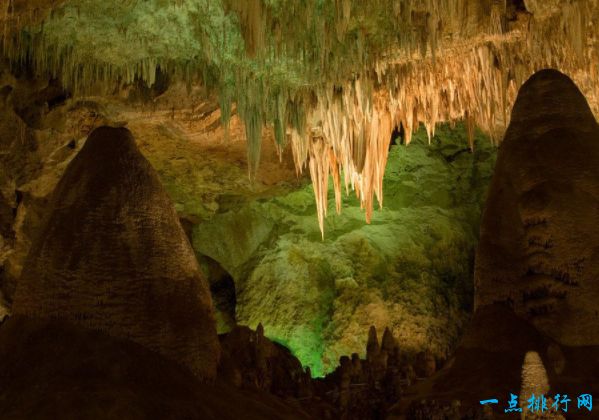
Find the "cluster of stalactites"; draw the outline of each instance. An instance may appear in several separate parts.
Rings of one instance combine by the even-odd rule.
[[[8,57],[10,66],[30,66],[40,75],[48,76],[61,81],[63,87],[76,95],[81,96],[92,94],[110,94],[122,87],[132,84],[138,80],[143,80],[147,86],[154,86],[159,71],[176,80],[183,80],[189,85],[202,81],[201,76],[197,69],[206,69],[206,61],[180,63],[173,60],[159,59],[149,56],[142,60],[123,65],[117,65],[107,61],[100,62],[86,61],[73,50],[59,50],[52,46],[45,45],[43,36],[35,47],[30,44],[22,45],[20,39],[12,40],[9,36],[2,39],[2,52],[4,56]]]
[[[298,64],[307,67],[309,75],[335,83],[340,74],[344,77],[370,68],[373,61],[381,57],[398,53],[407,58],[433,56],[446,43],[483,34],[503,34],[507,29],[506,16],[510,11],[506,0],[371,0],[365,8],[363,0],[306,0],[299,2],[292,0],[223,0],[225,10],[234,12],[238,17],[247,52],[250,56],[259,55],[292,56],[298,59]]]
[[[0,25],[2,29],[1,35],[6,36],[11,31],[19,29],[24,25],[40,22],[45,18],[48,11],[52,8],[64,2],[66,0],[4,0],[0,5]]]
[[[397,127],[403,127],[406,145],[410,143],[412,133],[423,124],[431,140],[437,123],[463,120],[467,124],[470,147],[474,148],[473,139],[475,125],[487,133],[495,143],[499,142],[509,122],[510,112],[520,86],[533,73],[547,67],[556,68],[572,76],[588,98],[595,114],[599,115],[596,93],[599,86],[599,58],[594,48],[594,39],[588,30],[592,22],[597,20],[597,12],[591,12],[585,3],[571,2],[563,6],[562,13],[550,15],[543,21],[529,20],[525,29],[498,36],[493,34],[480,38],[477,43],[432,57],[418,60],[378,61],[369,76],[349,82],[342,86],[329,86],[318,93],[317,105],[309,110],[307,121],[309,128],[302,137],[294,130],[290,136],[297,167],[302,168],[308,163],[316,200],[319,225],[324,237],[324,220],[327,214],[329,178],[332,178],[337,212],[341,209],[342,178],[347,193],[352,187],[365,211],[367,223],[371,220],[375,196],[381,208],[383,203],[383,179],[392,132]]]
[[[383,201],[383,177],[393,128],[402,126],[408,144],[413,132],[424,124],[430,139],[438,122],[466,120],[472,144],[474,126],[480,127],[498,142],[509,121],[509,113],[519,87],[533,72],[546,67],[557,68],[572,76],[586,94],[593,110],[599,110],[596,98],[599,63],[597,59],[595,28],[599,26],[599,0],[525,0],[529,13],[513,14],[513,3],[506,0],[373,0],[366,9],[362,0],[296,0],[205,0],[206,7],[223,7],[229,17],[234,14],[245,44],[245,56],[216,56],[220,47],[198,40],[205,54],[178,61],[166,56],[144,58],[140,61],[113,63],[93,55],[93,51],[69,48],[68,43],[48,45],[43,30],[33,31],[23,38],[9,33],[17,18],[9,7],[3,10],[2,54],[12,63],[29,63],[39,72],[49,73],[74,93],[93,85],[114,86],[115,81],[124,85],[142,78],[150,87],[155,81],[157,67],[172,78],[195,84],[213,65],[225,126],[234,104],[246,126],[250,177],[257,171],[263,126],[272,123],[278,147],[290,144],[298,173],[308,167],[313,182],[320,228],[323,233],[328,204],[328,183],[332,177],[337,211],[341,209],[343,187],[354,190],[365,211],[367,222],[372,218],[375,197],[381,206]],[[149,41],[140,35],[126,33],[127,45],[144,47]],[[142,3],[130,0],[131,9]]]
[[[466,119],[472,128],[475,123],[491,132],[496,132],[497,126],[506,124],[508,110],[515,97],[517,84],[504,73],[488,63],[494,59],[493,52],[486,46],[475,50],[467,59],[460,61],[435,60],[428,63],[398,65],[386,69],[384,74],[379,74],[380,83],[373,84],[369,78],[355,80],[341,89],[333,87],[323,90],[316,107],[310,111],[304,137],[294,132],[290,136],[297,167],[302,168],[308,162],[316,200],[319,225],[324,237],[324,219],[327,215],[329,178],[332,177],[337,213],[341,210],[342,197],[341,190],[344,185],[347,194],[350,189],[354,190],[365,212],[367,222],[371,221],[375,197],[381,208],[383,204],[383,180],[392,133],[396,127],[404,127],[406,144],[410,144],[412,134],[423,123],[431,140],[437,122]],[[470,131],[471,147],[473,135]]]
[[[307,148],[294,145],[294,150],[307,150],[307,156],[302,156],[303,160],[308,158],[310,173],[313,182],[316,201],[319,225],[324,238],[324,219],[327,213],[329,175],[332,175],[337,213],[341,211],[342,197],[341,198],[342,180],[347,194],[352,187],[365,210],[368,223],[373,212],[373,199],[375,195],[382,206],[382,183],[392,132],[396,122],[396,109],[390,108],[391,103],[385,95],[371,95],[358,79],[347,88],[335,93],[329,89],[326,96],[319,98],[318,107],[312,111],[309,119],[312,129],[307,133],[308,139]],[[292,143],[306,140],[293,135]]]
[[[114,27],[102,28],[104,35],[109,29],[119,34],[122,45],[106,54],[106,49],[93,47],[104,46],[101,34],[91,45],[79,43],[73,33],[79,31],[89,33],[91,20],[98,13],[96,9],[88,9],[97,3],[100,11],[110,8],[110,1],[98,2],[91,0],[7,0],[0,3],[0,59],[5,60],[11,68],[26,68],[41,77],[50,77],[59,80],[64,88],[76,96],[111,94],[137,81],[142,81],[148,86],[154,86],[158,72],[168,75],[172,80],[183,81],[189,86],[199,83],[205,83],[208,70],[212,64],[208,56],[215,47],[207,39],[205,28],[200,25],[196,35],[202,44],[202,55],[192,51],[185,57],[159,52],[152,56],[153,47],[159,43],[151,21],[147,22],[148,33],[139,33],[126,27],[127,20],[145,3],[138,0],[118,0],[114,8],[120,10],[123,20],[113,19]],[[172,15],[183,14],[185,0],[171,0],[162,3],[162,7],[172,9]],[[56,25],[66,15],[69,25]],[[206,7],[221,0],[204,0]],[[172,47],[172,41],[166,39],[167,47]],[[198,18],[189,12],[189,19]],[[149,0],[157,3],[163,0]],[[140,51],[148,54],[141,56]],[[59,32],[64,28],[64,33]]]

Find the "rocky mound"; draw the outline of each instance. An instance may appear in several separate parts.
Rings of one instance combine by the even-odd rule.
[[[153,419],[172,420],[295,419],[310,418],[308,415],[272,396],[255,390],[240,390],[221,383],[203,384],[186,369],[146,348],[130,341],[111,337],[102,332],[89,330],[63,321],[35,319],[14,316],[0,327],[0,413],[3,420],[39,419],[86,420]]]
[[[219,367],[219,378],[225,382],[244,389],[258,389],[282,397],[288,397],[296,399],[307,399],[312,396],[312,381],[309,367],[305,371],[297,358],[293,356],[289,350],[280,344],[271,341],[265,337],[261,323],[255,331],[243,326],[237,326],[229,332],[220,336],[222,358]]]
[[[599,128],[582,93],[568,77],[554,70],[544,70],[531,77],[521,88],[512,115],[512,121],[501,147],[481,226],[481,233],[475,268],[476,307],[504,301],[512,305],[517,315],[529,321],[542,332],[565,345],[599,345],[599,316],[597,312],[599,297],[599,194]]]
[[[138,150],[128,129],[101,127],[92,132],[83,148],[70,164],[55,191],[48,210],[49,216],[30,252],[14,298],[13,314],[65,320],[93,329],[102,330],[115,337],[130,339],[188,367],[200,378],[215,377],[219,350],[208,283],[201,276],[194,253],[178,220],[177,214],[152,167]]]
[[[500,150],[482,221],[480,241],[475,264],[475,312],[455,355],[446,368],[428,382],[420,384],[393,412],[405,412],[411,401],[429,400],[421,407],[411,406],[421,413],[442,412],[453,406],[461,407],[462,415],[473,409],[481,410],[480,399],[499,398],[499,405],[483,408],[505,415],[510,393],[517,395],[524,406],[533,393],[553,398],[556,394],[567,395],[575,401],[578,394],[599,392],[599,316],[596,308],[599,295],[599,171],[599,129],[583,95],[568,77],[554,70],[544,70],[531,77],[520,90],[512,116],[512,121]],[[572,410],[567,413],[568,418],[586,418],[588,412]]]

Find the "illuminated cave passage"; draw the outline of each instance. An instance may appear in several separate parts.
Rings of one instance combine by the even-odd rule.
[[[599,0],[130,0],[9,0],[0,3],[0,418],[21,419],[409,419],[489,419],[504,416],[507,404],[522,408],[525,416],[595,416],[575,400],[581,395],[599,394],[599,249],[597,232],[599,200],[598,55]],[[526,402],[533,395],[569,395],[571,412],[532,413]]]

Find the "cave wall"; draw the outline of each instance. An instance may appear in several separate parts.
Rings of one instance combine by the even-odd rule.
[[[268,337],[287,346],[318,376],[336,366],[340,356],[365,349],[368,327],[373,324],[382,329],[390,327],[404,349],[413,353],[430,348],[438,359],[445,359],[455,344],[472,307],[472,267],[482,200],[492,173],[495,151],[486,137],[478,136],[474,153],[469,152],[464,126],[454,130],[443,126],[429,147],[424,130],[420,131],[411,145],[392,146],[385,176],[385,200],[383,210],[376,211],[371,225],[364,224],[359,202],[354,198],[349,200],[340,215],[335,215],[333,206],[325,223],[326,234],[323,241],[317,222],[313,191],[310,185],[289,188],[273,197],[253,200],[215,213],[210,219],[198,222],[193,231],[194,247],[198,253],[218,262],[234,278],[236,297],[236,322],[254,328],[261,322]]]
[[[93,105],[69,100],[68,94],[55,80],[34,77],[25,70],[9,69],[3,62],[0,67],[0,307],[8,308],[13,295],[29,248],[43,218],[49,195],[53,190],[68,163],[82,146],[86,136],[94,126],[104,121]]]
[[[340,216],[330,207],[323,242],[318,226],[314,194],[307,173],[296,176],[291,153],[287,148],[280,160],[271,130],[266,130],[260,167],[253,182],[248,179],[245,131],[242,122],[234,114],[226,134],[220,123],[218,110],[213,101],[193,97],[196,106],[181,100],[187,93],[175,87],[145,105],[107,98],[82,101],[69,98],[50,110],[51,99],[36,93],[20,103],[42,103],[37,125],[29,127],[15,111],[9,95],[3,117],[13,119],[2,126],[11,142],[18,144],[17,128],[20,123],[27,134],[41,144],[37,151],[19,154],[36,160],[36,165],[22,169],[22,179],[3,183],[9,193],[20,190],[20,201],[8,204],[14,216],[7,225],[16,239],[5,239],[3,291],[10,302],[22,264],[42,220],[49,196],[69,161],[82,146],[88,132],[98,124],[127,124],[142,152],[156,170],[191,238],[203,272],[215,285],[223,275],[232,277],[235,289],[227,291],[237,302],[222,302],[223,311],[216,310],[220,332],[227,331],[234,321],[254,328],[262,321],[268,337],[288,346],[318,376],[335,366],[340,356],[364,349],[369,326],[390,327],[404,348],[414,353],[428,347],[442,360],[453,347],[469,314],[472,297],[471,270],[481,204],[494,164],[495,150],[488,139],[477,133],[474,154],[468,150],[467,131],[462,125],[455,130],[443,125],[429,146],[425,130],[420,131],[409,146],[392,146],[384,183],[385,196],[384,209],[375,211],[372,223],[366,226],[358,199],[348,199]],[[21,160],[3,163],[11,174]],[[48,87],[48,81],[40,82],[39,92]],[[176,108],[177,101],[186,103]]]

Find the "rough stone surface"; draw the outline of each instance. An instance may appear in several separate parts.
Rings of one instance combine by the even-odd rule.
[[[39,230],[48,206],[49,198],[69,162],[81,148],[92,129],[105,123],[105,118],[99,114],[99,105],[86,101],[69,99],[69,93],[64,91],[56,81],[16,71],[12,72],[0,66],[0,237],[0,290],[9,305],[11,301],[32,241]]]
[[[411,396],[396,407],[395,413],[407,413],[410,400],[416,402],[423,398],[448,401],[460,400],[463,408],[480,407],[479,400],[486,395],[507,396],[511,393],[529,398],[531,393],[537,395],[579,395],[582,383],[586,393],[597,394],[599,385],[596,380],[599,374],[599,348],[597,344],[597,231],[599,140],[597,125],[582,95],[570,79],[557,71],[545,70],[534,75],[521,89],[512,116],[512,123],[501,146],[483,217],[475,271],[476,310],[454,355],[445,368],[413,390]],[[567,418],[588,418],[588,413],[568,411]],[[556,413],[544,413],[544,418],[562,418]],[[492,407],[493,412],[504,415],[503,407]],[[528,412],[526,418],[539,418]]]
[[[478,136],[474,153],[470,152],[463,127],[454,130],[441,126],[429,146],[424,130],[420,131],[409,146],[392,146],[385,176],[385,200],[383,209],[375,212],[372,224],[365,225],[358,200],[346,198],[341,215],[336,215],[332,198],[323,241],[318,226],[312,186],[289,187],[277,196],[253,200],[215,213],[210,219],[197,224],[193,237],[195,251],[218,262],[233,278],[235,285],[237,323],[255,328],[261,322],[269,338],[285,345],[317,376],[334,369],[341,355],[364,351],[369,327],[374,324],[381,332],[388,326],[408,353],[430,349],[436,357],[445,358],[457,342],[463,324],[468,318],[472,298],[471,273],[480,210],[494,163],[494,149],[486,139]]]
[[[225,384],[204,384],[188,370],[144,347],[128,340],[117,339],[99,331],[93,331],[64,322],[14,316],[0,327],[0,412],[4,420],[36,419],[41,420],[142,420],[153,419],[176,420],[232,420],[293,419],[326,418],[318,415],[311,416],[282,400],[266,393],[248,389],[240,390]]]
[[[281,397],[307,399],[312,396],[312,382],[309,370],[305,371],[298,359],[294,357],[288,349],[267,339],[264,335],[264,330],[260,324],[255,332],[246,327],[236,327],[231,331],[219,337],[222,351],[222,358],[219,367],[219,378],[233,385],[246,389],[258,389]]]
[[[306,174],[297,178],[288,147],[280,163],[273,140],[263,144],[261,163],[253,183],[248,181],[244,126],[234,114],[226,139],[215,103],[202,98],[202,92],[195,88],[189,98],[175,85],[150,104],[134,111],[120,103],[107,101],[79,103],[68,99],[62,117],[68,124],[57,126],[52,111],[40,125],[53,128],[48,131],[26,128],[46,146],[40,152],[40,172],[28,170],[18,189],[24,192],[13,227],[17,237],[7,262],[10,284],[14,285],[33,237],[39,232],[49,195],[73,154],[85,143],[84,131],[103,121],[128,121],[140,150],[156,170],[179,215],[194,238],[194,249],[214,294],[219,333],[230,330],[236,321],[254,327],[263,321],[268,337],[285,345],[318,376],[335,367],[340,355],[363,351],[369,326],[375,324],[381,331],[388,325],[407,351],[416,353],[430,346],[436,357],[443,359],[453,347],[470,310],[472,290],[468,283],[481,203],[494,162],[494,151],[487,139],[477,136],[474,154],[468,150],[465,130],[440,127],[429,146],[423,129],[409,146],[393,146],[386,173],[384,210],[376,212],[372,225],[366,225],[357,199],[346,199],[341,217],[330,207],[324,243],[318,230],[314,194]],[[194,107],[193,115],[179,105]],[[72,150],[68,138],[76,139]],[[265,137],[272,138],[272,132],[265,130]]]
[[[206,281],[201,276],[197,262],[174,209],[155,172],[138,150],[129,130],[103,127],[94,131],[77,157],[71,162],[56,189],[49,205],[48,218],[31,250],[15,295],[13,310],[15,314],[63,319],[95,329],[105,330],[113,336],[127,338],[146,346],[188,367],[197,375],[204,378],[214,378],[218,356],[218,347],[211,299]]]
[[[481,226],[481,234],[476,263],[475,282],[477,307],[499,302],[509,302],[517,315],[529,321],[543,333],[565,345],[599,345],[599,314],[596,307],[599,297],[599,212],[599,128],[583,95],[568,77],[556,71],[544,70],[534,75],[520,90],[512,115],[512,121],[499,152],[497,164]]]

